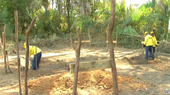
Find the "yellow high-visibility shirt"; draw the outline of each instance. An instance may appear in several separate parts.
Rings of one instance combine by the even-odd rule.
[[[29,46],[29,58],[32,54],[33,55],[37,54],[41,52],[41,49],[37,48],[39,47],[33,46]]]
[[[156,47],[157,44],[158,46],[157,41],[155,35],[153,38],[153,47]]]
[[[144,45],[147,46],[153,46],[153,37],[150,35],[149,35],[145,36],[145,38]]]

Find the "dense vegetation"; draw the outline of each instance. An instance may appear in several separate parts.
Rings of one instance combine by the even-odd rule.
[[[63,36],[76,31],[76,27],[80,27],[82,32],[86,34],[90,30],[92,35],[92,39],[97,40],[101,40],[105,42],[106,38],[106,32],[110,17],[110,4],[111,6],[110,0],[11,0],[0,0],[0,32],[3,33],[3,27],[6,23],[7,27],[7,35],[13,34],[15,33],[14,16],[14,12],[16,9],[19,13],[19,30],[20,40],[24,40],[25,32],[34,16],[38,16],[36,23],[32,30],[31,35],[33,38],[36,34],[38,38],[49,38],[50,36],[55,34],[58,37],[63,37]],[[114,40],[116,36],[116,32],[118,32],[119,39],[117,40],[119,41],[118,45],[124,45],[128,46],[136,45],[140,45],[140,41],[143,39],[143,35],[145,31],[154,31],[158,40],[168,40],[168,32],[169,18],[170,14],[169,10],[170,0],[152,0],[152,2],[148,2],[140,6],[131,4],[130,6],[126,6],[126,2],[123,0],[119,0],[116,5],[116,19],[115,26],[113,34]],[[96,35],[98,37],[95,39]]]

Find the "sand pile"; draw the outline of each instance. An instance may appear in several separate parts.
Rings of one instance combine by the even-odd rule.
[[[62,94],[70,94],[72,93],[73,85],[73,81],[74,77],[73,75],[68,73],[64,73],[64,74],[44,77],[29,81],[28,84],[29,91],[30,90],[34,91],[36,90],[41,93],[47,93],[51,95]],[[92,90],[104,91],[110,93],[108,92],[113,92],[113,84],[112,75],[110,72],[106,71],[97,70],[99,71],[83,72],[79,73],[78,79],[78,83],[77,88],[78,92],[81,90],[89,91]],[[118,78],[119,91],[143,89],[145,89],[149,87],[149,85],[145,83],[141,82],[137,79],[132,77],[122,76],[119,75]]]

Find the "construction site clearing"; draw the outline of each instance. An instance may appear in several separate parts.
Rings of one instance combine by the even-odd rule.
[[[156,56],[154,60],[145,60],[144,55],[141,55],[142,50],[140,49],[132,50],[134,49],[117,48],[117,51],[115,51],[115,56],[118,78],[118,83],[119,95],[160,95],[164,94],[165,89],[170,89],[170,80],[169,82],[170,76],[170,67],[169,56],[161,55],[163,54],[156,53]],[[72,95],[73,85],[73,81],[74,77],[72,73],[68,69],[69,64],[75,62],[75,51],[70,46],[66,45],[60,45],[54,48],[41,47],[43,53],[41,62],[39,70],[28,70],[28,94],[31,95]],[[113,81],[110,67],[106,69],[96,70],[89,71],[79,72],[78,77],[78,81],[77,85],[78,95],[111,95],[113,92]],[[6,74],[4,68],[3,60],[0,60],[0,95],[18,95],[19,91],[18,82],[18,71],[16,55],[9,52],[9,61],[10,67],[13,72],[12,74],[10,73]],[[81,51],[80,58],[80,62],[92,61],[96,60],[100,61],[101,60],[105,60],[109,59],[109,53],[107,47],[94,47],[82,46]],[[22,91],[24,94],[24,71],[21,72],[22,86]],[[25,50],[20,48],[20,54],[25,56]]]

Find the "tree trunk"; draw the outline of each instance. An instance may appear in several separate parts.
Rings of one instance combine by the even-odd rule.
[[[77,48],[73,47],[74,50],[75,48],[76,58],[75,67],[74,72],[74,76],[73,89],[73,95],[77,95],[77,86],[78,74],[80,59],[80,53],[81,43],[81,39],[80,28],[78,28],[77,31],[78,40],[78,44]],[[74,44],[73,42],[72,44]]]
[[[114,54],[113,43],[112,33],[115,22],[115,14],[116,16],[115,11],[115,0],[111,0],[111,13],[109,25],[108,30],[108,39],[109,43],[110,53],[111,66],[113,79],[114,93],[114,95],[118,95],[118,91],[117,76],[117,72],[116,67]]]
[[[61,0],[56,0],[58,1],[57,5],[58,3],[58,7],[59,17],[61,17]]]
[[[77,16],[72,25],[70,28],[70,31],[73,29],[77,21],[78,17],[79,16]]]
[[[2,59],[2,61],[4,56],[3,53],[3,44],[2,46],[3,42],[1,41],[1,37],[0,39],[0,45],[1,49]],[[3,40],[3,37],[2,38]]]
[[[53,8],[54,0],[52,0],[52,10]]]
[[[3,44],[4,48],[3,46],[4,52],[4,61],[5,69],[6,75],[7,73],[7,69],[6,56],[6,23],[4,26],[3,39]]]
[[[118,41],[117,43],[118,39],[118,31],[116,31],[116,45],[115,43],[116,53],[117,51],[117,45]]]
[[[70,33],[70,0],[67,0],[66,4],[67,8],[68,20],[68,33]]]
[[[169,20],[170,22],[169,18],[168,13],[169,15],[169,7],[168,5],[167,12],[167,34],[166,39],[168,42],[169,30]]]
[[[89,42],[91,48],[91,39],[90,30],[89,28],[88,33],[89,38],[90,44]]]
[[[35,22],[37,17],[34,17],[34,18],[31,23],[29,27],[26,31],[26,56],[25,69],[25,95],[28,95],[28,91],[27,82],[27,76],[28,70],[28,66],[29,60],[28,62],[29,52],[29,33],[31,30]]]
[[[4,48],[3,46],[4,51],[3,49],[4,55],[4,60],[5,72],[7,75],[7,70],[6,57],[6,34],[4,29],[3,36],[3,44]]]
[[[60,24],[62,22],[61,18],[62,8],[61,4],[62,6],[61,1],[62,0],[57,0],[56,5],[58,5],[58,13],[59,15],[58,19],[59,17],[59,22],[58,23]],[[59,29],[61,29],[61,26],[59,25]]]
[[[70,36],[71,46],[72,46],[75,51],[74,41],[73,40],[72,33],[71,31]]]
[[[15,17],[15,32],[16,36],[15,34],[16,42],[17,55],[18,65],[18,74],[19,76],[18,75],[19,87],[19,91],[20,95],[22,95],[21,84],[21,78],[20,65],[19,51],[18,37],[18,11],[14,11]]]

